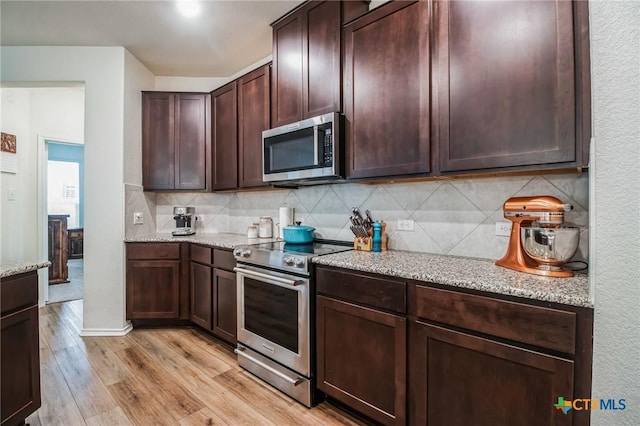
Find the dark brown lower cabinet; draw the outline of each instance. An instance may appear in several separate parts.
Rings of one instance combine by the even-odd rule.
[[[236,344],[237,334],[236,326],[237,322],[236,289],[236,274],[222,269],[214,268],[213,271],[213,323],[212,330],[215,335],[234,345]]]
[[[235,265],[235,260],[231,251],[218,249],[196,244],[191,244],[191,286],[191,322],[200,326],[217,337],[233,345],[236,345],[236,311],[236,274],[231,271]]]
[[[211,329],[212,325],[212,278],[212,268],[208,265],[203,265],[195,262],[191,262],[191,321],[207,329]]]
[[[318,388],[330,396],[346,404],[374,420],[387,425],[404,425],[406,420],[406,321],[403,317],[318,295],[316,308],[317,312]]]
[[[180,260],[135,260],[127,262],[127,319],[178,319],[180,315]]]
[[[409,399],[410,423],[430,426],[447,425],[522,425],[572,425],[572,412],[564,415],[552,406],[559,396],[572,400],[574,367],[573,361],[437,326],[416,321],[409,324]]]
[[[0,298],[2,305],[2,315],[0,321],[1,332],[0,337],[0,374],[1,380],[0,399],[1,425],[6,426],[24,424],[24,419],[37,410],[41,406],[39,352],[38,301],[38,281],[36,271],[4,278],[0,286]]]

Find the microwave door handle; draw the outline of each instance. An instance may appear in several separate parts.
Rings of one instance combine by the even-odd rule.
[[[319,132],[318,125],[314,125],[313,129],[314,135],[314,165],[318,166],[319,162],[319,157],[318,134]]]

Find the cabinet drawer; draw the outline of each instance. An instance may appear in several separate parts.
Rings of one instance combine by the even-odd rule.
[[[411,313],[425,319],[503,338],[571,354],[575,353],[576,313],[554,309],[495,299],[487,297],[468,294],[416,285],[415,308]]]
[[[329,269],[317,268],[317,292],[339,298],[373,307],[400,313],[406,313],[406,283],[364,275],[348,273]]]
[[[233,255],[232,251],[218,249],[214,249],[213,252],[214,260],[213,258],[213,263],[216,268],[226,269],[224,270],[232,271],[236,265],[236,261]]]
[[[38,280],[36,271],[3,278],[0,287],[0,302],[2,314],[14,311],[27,306],[36,305],[38,302]]]
[[[127,246],[127,260],[136,259],[180,259],[180,243],[129,243]]]
[[[209,265],[213,264],[212,263],[212,248],[204,246],[195,244],[191,244],[191,261],[197,262]]]

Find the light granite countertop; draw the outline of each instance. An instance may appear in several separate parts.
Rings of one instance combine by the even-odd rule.
[[[501,294],[583,307],[593,307],[589,294],[588,274],[578,273],[572,278],[551,278],[519,272],[497,266],[491,260],[403,251],[389,251],[378,253],[355,251],[350,251],[315,257],[312,261],[319,265],[324,265],[397,277]]]
[[[315,257],[312,262],[321,265],[325,265],[433,283],[531,299],[585,307],[593,307],[589,295],[589,286],[587,274],[578,273],[573,278],[551,278],[523,273],[496,266],[492,260],[394,250],[380,253],[350,251]],[[190,242],[220,248],[232,249],[237,245],[254,244],[275,241],[275,239],[248,239],[244,234],[217,233],[206,234],[201,232],[191,236],[173,236],[169,233],[158,233],[144,236],[138,236],[125,239],[125,242]]]
[[[174,236],[170,233],[159,233],[142,236],[138,236],[129,238],[125,238],[124,242],[187,242],[200,244],[218,248],[232,249],[236,246],[241,245],[265,243],[275,241],[275,238],[261,238],[249,239],[243,234],[221,233],[198,233],[188,236]]]
[[[49,267],[52,263],[48,261],[16,261],[14,262],[10,262],[4,263],[0,265],[0,278],[5,278],[11,276],[29,272],[34,271],[38,269]]]

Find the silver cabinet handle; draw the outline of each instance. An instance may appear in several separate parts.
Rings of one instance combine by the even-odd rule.
[[[235,267],[233,272],[238,272],[246,275],[264,279],[277,282],[289,286],[294,287],[299,285],[304,284],[304,280],[287,279],[267,274],[250,270],[245,269],[240,267]]]
[[[313,128],[314,138],[314,165],[318,165],[319,163],[319,157],[318,136],[318,127],[316,124]]]
[[[296,386],[303,382],[303,378],[298,378],[294,379],[277,370],[257,359],[251,356],[244,352],[244,348],[238,348],[234,349],[234,353],[247,359],[270,372],[294,386]]]

